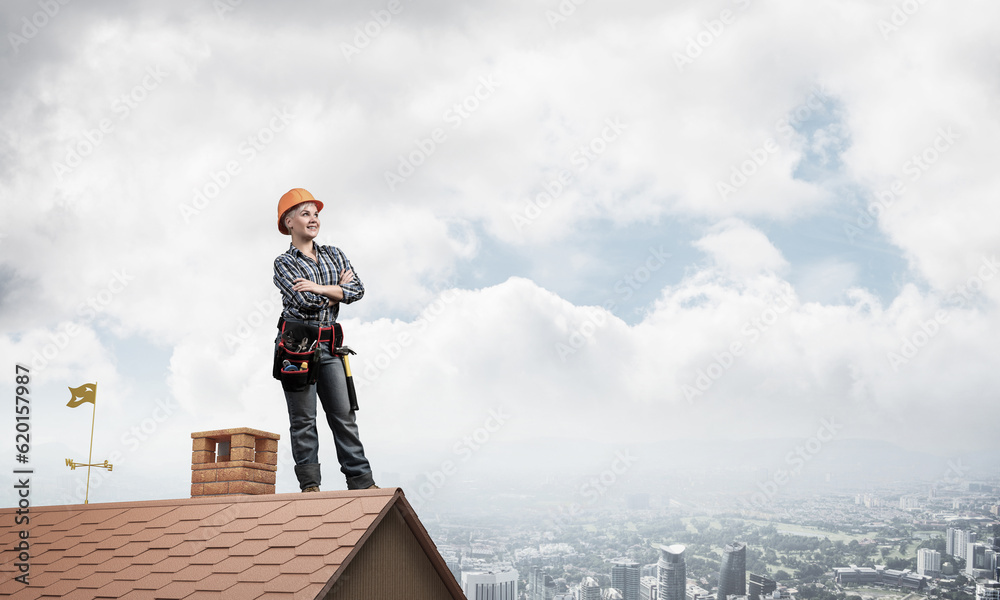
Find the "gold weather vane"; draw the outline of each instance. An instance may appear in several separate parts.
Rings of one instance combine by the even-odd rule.
[[[87,483],[85,500],[85,504],[89,504],[89,491],[90,473],[91,467],[106,468],[109,472],[113,470],[113,466],[106,460],[101,463],[92,463],[92,451],[93,443],[94,425],[96,414],[96,390],[97,382],[93,383],[87,383],[76,388],[68,388],[71,392],[71,399],[67,404],[68,407],[75,408],[87,402],[93,405],[92,423],[90,445],[90,449],[88,457],[88,463],[78,463],[70,459],[66,459],[66,464],[72,471],[79,467],[87,466]]]

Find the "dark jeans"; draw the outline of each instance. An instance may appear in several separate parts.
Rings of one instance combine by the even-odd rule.
[[[316,423],[316,400],[318,396],[333,434],[338,459],[349,489],[366,489],[375,483],[360,439],[355,412],[350,409],[343,360],[330,352],[330,342],[322,345],[319,364],[309,366],[320,369],[317,382],[300,392],[284,392],[289,415],[292,454],[296,464],[295,470],[301,489],[320,485],[321,477],[319,461],[319,438]]]

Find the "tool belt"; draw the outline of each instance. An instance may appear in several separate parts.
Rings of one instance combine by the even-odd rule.
[[[275,349],[272,374],[274,378],[280,381],[284,391],[293,392],[302,391],[316,382],[318,377],[320,348],[322,344],[331,344],[331,349],[341,347],[343,339],[342,325],[335,323],[329,327],[323,327],[304,322],[281,319],[278,321],[279,336]]]

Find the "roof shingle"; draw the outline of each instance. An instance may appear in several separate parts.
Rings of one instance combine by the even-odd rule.
[[[395,488],[344,492],[321,492],[304,499],[298,493],[256,496],[199,497],[191,499],[32,508],[30,527],[33,554],[27,587],[7,576],[0,584],[0,595],[14,599],[51,597],[76,598],[204,598],[224,596],[251,599],[278,598],[315,598],[339,571],[367,530],[378,522],[403,493]],[[6,528],[0,532],[0,564],[12,566],[18,530]],[[15,509],[3,509],[0,518],[4,518]]]

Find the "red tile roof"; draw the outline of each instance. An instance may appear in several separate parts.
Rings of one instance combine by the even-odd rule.
[[[65,598],[154,598],[196,600],[202,598],[317,598],[343,570],[370,533],[393,506],[399,507],[423,548],[438,569],[447,570],[399,488],[391,489],[250,496],[199,497],[190,499],[30,508],[30,566],[29,585],[15,581],[18,535],[24,525],[13,525],[15,509],[0,510],[0,566],[0,596],[16,599],[60,597]]]

